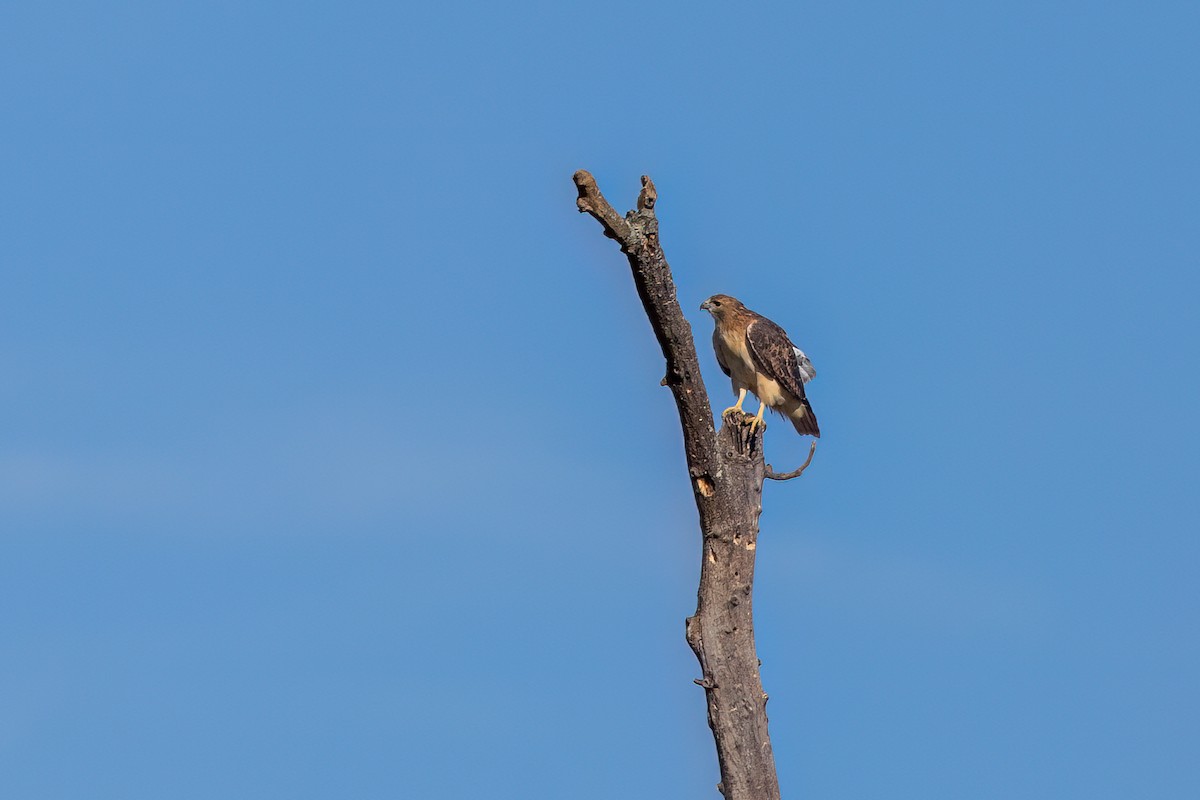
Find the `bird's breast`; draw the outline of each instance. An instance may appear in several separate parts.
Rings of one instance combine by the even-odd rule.
[[[745,341],[744,335],[731,335],[724,331],[718,340],[722,350],[721,357],[734,379],[749,389],[754,390],[756,370]]]
[[[744,330],[738,331],[724,330],[717,340],[722,349],[721,358],[728,368],[734,381],[748,389],[763,403],[771,407],[779,407],[788,403],[788,397],[778,382],[764,374],[757,368],[747,346]]]

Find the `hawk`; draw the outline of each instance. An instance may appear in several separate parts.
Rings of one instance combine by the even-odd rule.
[[[725,374],[731,378],[733,390],[738,394],[737,404],[725,412],[736,409],[743,414],[742,405],[749,390],[760,400],[760,407],[752,424],[762,423],[764,411],[768,407],[788,418],[799,434],[820,437],[820,432],[815,415],[806,397],[803,384],[815,377],[815,370],[806,355],[791,342],[784,330],[770,320],[746,308],[740,301],[727,295],[717,294],[706,300],[699,308],[711,314],[715,322],[713,343],[718,363]]]

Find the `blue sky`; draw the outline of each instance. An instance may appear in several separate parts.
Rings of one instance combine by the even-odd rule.
[[[1183,3],[641,4],[43,3],[8,9],[0,26],[0,275],[0,795],[33,798],[713,797],[718,773],[682,620],[694,609],[700,547],[673,406],[622,256],[574,206],[573,171],[589,168],[619,210],[633,205],[642,172],[656,179],[663,242],[700,343],[712,325],[696,306],[711,293],[731,293],[789,329],[819,370],[809,392],[825,436],[803,480],[767,487],[755,604],[774,746],[785,796],[833,798],[1183,798],[1200,792],[1196,465],[1200,188],[1197,5]],[[776,419],[767,432],[767,456],[780,469],[802,461],[807,445]],[[733,399],[706,346],[700,354],[716,408]]]

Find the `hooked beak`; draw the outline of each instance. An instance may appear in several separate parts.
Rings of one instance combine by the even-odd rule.
[[[700,310],[711,311],[712,306],[708,300],[706,300],[699,306]]]

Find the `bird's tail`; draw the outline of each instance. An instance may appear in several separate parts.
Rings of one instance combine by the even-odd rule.
[[[811,435],[816,438],[820,438],[820,432],[815,415],[807,399],[803,399],[798,407],[788,415],[796,431],[801,435]]]

